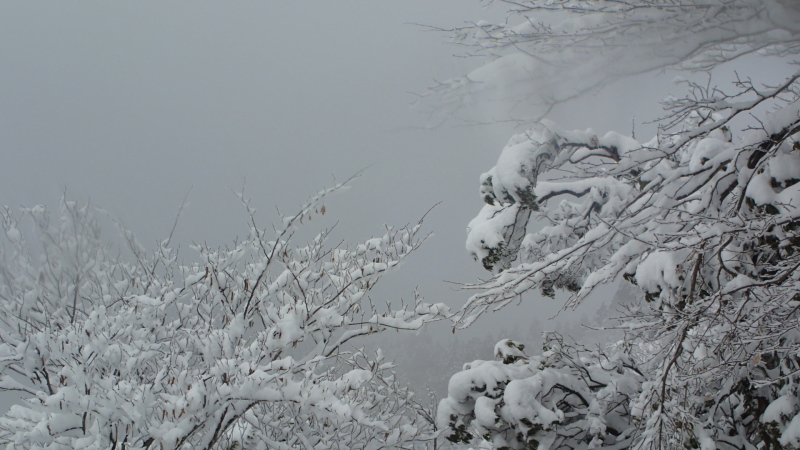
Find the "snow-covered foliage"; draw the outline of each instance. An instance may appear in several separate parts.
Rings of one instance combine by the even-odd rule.
[[[485,442],[496,448],[559,448],[574,447],[576,442],[582,442],[590,447],[601,447],[604,441],[614,440],[617,448],[628,448],[635,435],[628,405],[640,395],[644,378],[624,351],[616,351],[611,354],[592,352],[566,345],[559,334],[547,334],[543,355],[528,358],[523,352],[526,346],[508,339],[503,340],[496,345],[496,361],[475,361],[464,366],[464,370],[450,379],[449,396],[440,403],[437,420],[451,428],[449,439],[454,442]]]
[[[367,354],[350,345],[354,338],[388,330],[414,329],[448,314],[445,305],[424,303],[415,293],[411,301],[392,308],[376,306],[368,295],[373,286],[421,244],[420,223],[401,228],[387,227],[383,235],[354,246],[327,246],[328,229],[300,246],[291,242],[302,220],[325,213],[325,197],[341,185],[317,193],[296,215],[285,217],[273,233],[251,223],[249,237],[217,250],[198,244],[199,263],[181,263],[168,238],[153,252],[148,252],[123,228],[122,237],[133,257],[103,241],[94,209],[64,200],[57,216],[39,206],[24,210],[21,219],[5,207],[1,221],[8,241],[0,268],[0,389],[17,391],[23,398],[0,418],[0,443],[8,448],[96,449],[326,448],[411,447],[434,436],[432,425],[410,392],[396,383],[391,364],[380,354]],[[254,212],[243,197],[243,203],[253,218]],[[25,233],[29,221],[34,231]]]
[[[481,177],[480,195],[486,204],[468,228],[467,248],[493,275],[488,280],[466,287],[477,291],[456,316],[456,327],[467,327],[486,311],[498,309],[534,289],[551,298],[557,288],[572,292],[568,306],[582,302],[599,285],[612,282],[630,283],[639,290],[639,300],[629,305],[614,325],[625,337],[610,347],[587,349],[551,343],[541,356],[499,353],[501,361],[477,363],[452,377],[448,398],[443,400],[438,418],[455,440],[484,439],[501,448],[797,448],[800,442],[800,150],[800,72],[773,86],[762,86],[742,77],[727,89],[681,81],[688,92],[685,96],[667,98],[657,137],[645,142],[618,134],[566,130],[545,119],[510,140],[493,168]],[[773,1],[639,2],[550,0],[510,3],[526,13],[556,11],[561,19],[573,12],[579,27],[563,34],[561,29],[538,29],[533,20],[517,32],[506,26],[477,25],[499,45],[532,46],[543,59],[562,48],[564,54],[628,41],[664,40],[663,54],[676,56],[675,65],[705,68],[758,49],[795,54],[800,45],[796,19],[769,31],[765,27],[797,16],[797,3]],[[686,42],[708,42],[687,53],[677,51],[683,41],[668,33],[678,20],[685,21]],[[719,38],[706,41],[704,32]]]
[[[491,62],[462,77],[442,82],[432,89],[445,113],[475,120],[468,114],[468,107],[477,104],[484,110],[490,110],[494,119],[530,120],[540,118],[553,104],[574,98],[622,77],[668,67],[693,70],[705,70],[747,54],[795,55],[800,52],[796,37],[800,30],[800,4],[794,0],[708,0],[704,1],[648,0],[616,1],[580,0],[543,0],[499,1],[493,2],[510,8],[504,22],[476,21],[466,26],[450,30],[453,42],[468,49],[468,54],[489,57]]]
[[[795,96],[797,75],[779,87],[757,91],[746,81],[740,102],[694,85],[694,98],[668,102],[678,128],[644,144],[612,133],[597,137],[592,131],[567,132],[546,121],[512,139],[495,167],[482,177],[481,195],[487,203],[469,228],[468,248],[495,276],[470,288],[479,290],[457,316],[458,326],[466,327],[487,310],[502,307],[525,292],[535,288],[550,297],[557,287],[572,291],[571,305],[581,301],[600,284],[622,279],[639,286],[643,299],[618,326],[628,331],[625,348],[637,348],[646,380],[639,398],[627,405],[636,433],[615,435],[599,442],[586,437],[584,444],[601,442],[619,448],[621,435],[638,446],[698,443],[705,437],[740,448],[746,444],[800,444],[800,399],[798,395],[800,332],[800,204],[800,105]],[[757,110],[766,101],[775,109],[758,117],[762,125],[734,134],[730,130],[732,119]]]

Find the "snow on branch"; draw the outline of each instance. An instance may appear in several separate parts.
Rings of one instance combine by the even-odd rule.
[[[508,362],[487,362],[454,375],[448,397],[440,404],[439,425],[449,427],[453,441],[487,440],[494,447],[528,448],[533,445],[555,448],[710,448],[791,447],[800,445],[800,364],[796,358],[800,342],[800,133],[800,102],[797,74],[775,88],[754,89],[751,83],[736,82],[737,92],[695,91],[666,103],[668,113],[657,137],[645,143],[611,133],[599,137],[591,131],[566,131],[545,120],[510,140],[494,167],[481,177],[480,195],[486,204],[468,227],[467,249],[493,274],[488,280],[463,287],[475,293],[455,316],[455,328],[468,327],[488,311],[495,310],[534,290],[553,298],[556,288],[572,292],[566,307],[583,302],[598,285],[614,282],[629,283],[639,291],[638,299],[615,326],[626,333],[624,339],[606,349],[581,350],[559,344],[559,363],[549,349],[539,357],[517,357]],[[625,388],[609,397],[607,387]]]
[[[436,437],[424,412],[407,389],[399,385],[381,353],[371,356],[353,346],[354,338],[393,329],[415,329],[449,315],[446,305],[425,303],[419,295],[394,309],[375,306],[368,294],[379,280],[402,263],[425,239],[420,234],[422,222],[400,228],[386,227],[382,235],[355,245],[328,245],[329,229],[304,243],[293,242],[294,232],[307,218],[326,213],[325,198],[344,184],[319,192],[294,215],[285,216],[273,232],[258,227],[247,198],[241,197],[251,217],[250,237],[223,248],[195,247],[200,256],[196,263],[181,263],[166,239],[155,251],[147,252],[126,229],[121,236],[135,257],[129,260],[102,239],[93,208],[63,199],[57,215],[40,206],[22,210],[34,230],[23,234],[23,223],[8,207],[2,210],[2,227],[9,244],[3,249],[0,275],[0,389],[17,391],[24,397],[0,418],[0,444],[30,448],[220,448],[363,448],[373,441],[387,447],[406,448]]]

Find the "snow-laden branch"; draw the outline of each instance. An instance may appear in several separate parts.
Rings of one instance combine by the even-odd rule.
[[[496,364],[482,372],[486,385],[507,381],[504,392],[475,389],[465,394],[454,391],[443,401],[439,424],[450,426],[454,438],[490,436],[494,446],[524,447],[534,442],[570,448],[668,448],[723,441],[734,448],[800,444],[800,397],[794,387],[800,380],[800,367],[796,355],[800,340],[800,146],[800,106],[796,75],[774,88],[757,90],[749,83],[738,82],[738,93],[706,92],[668,101],[666,123],[656,139],[640,143],[613,133],[600,137],[590,132],[567,131],[545,121],[512,138],[491,170],[481,177],[481,196],[486,204],[468,228],[467,248],[493,275],[490,279],[464,288],[476,292],[455,316],[455,327],[467,327],[488,311],[498,309],[534,289],[551,298],[559,287],[573,293],[567,306],[579,304],[600,285],[621,280],[637,287],[640,301],[618,325],[627,337],[614,347],[613,354],[624,354],[642,378],[628,379],[624,398],[614,400],[622,410],[580,410],[583,400],[594,406],[607,401],[603,389],[616,375],[604,374],[596,386],[585,381],[582,390],[557,380],[576,380],[572,366],[562,366],[550,374],[549,363],[517,363],[513,369]],[[512,402],[521,395],[526,409],[542,403],[548,411],[513,409]],[[551,405],[543,402],[557,391],[566,396]],[[590,351],[581,358],[604,358],[604,352]],[[516,390],[517,378],[528,387]],[[492,398],[494,414],[485,409]],[[452,383],[471,372],[454,375]],[[594,425],[582,424],[593,415]]]
[[[249,238],[220,249],[196,246],[200,256],[197,263],[181,264],[166,240],[153,252],[147,252],[127,230],[121,234],[135,258],[129,261],[102,239],[93,208],[64,200],[57,216],[39,206],[22,211],[33,225],[33,233],[22,233],[22,222],[6,207],[2,213],[2,227],[9,242],[0,265],[0,389],[20,391],[24,398],[0,419],[0,442],[10,446],[60,448],[231,448],[233,444],[249,448],[363,448],[373,441],[388,447],[404,448],[436,437],[410,392],[396,383],[390,364],[380,354],[370,356],[349,344],[357,337],[392,329],[412,330],[450,315],[445,304],[427,305],[418,294],[397,309],[375,307],[368,294],[383,276],[400,265],[422,243],[421,222],[401,228],[386,227],[383,234],[356,245],[329,246],[327,229],[303,245],[292,243],[297,226],[314,215],[326,214],[325,198],[343,185],[319,192],[294,215],[286,217],[273,233],[257,227],[253,218]],[[242,199],[252,218],[254,212],[242,195]]]

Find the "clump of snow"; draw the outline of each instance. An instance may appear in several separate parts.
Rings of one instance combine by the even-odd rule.
[[[503,339],[496,344],[494,348],[494,354],[497,359],[504,362],[505,364],[509,364],[519,360],[523,360],[527,359],[527,355],[524,352],[524,345],[510,339]]]
[[[513,224],[515,220],[519,205],[515,204],[506,206],[484,205],[478,216],[471,221],[467,228],[467,236],[466,247],[468,252],[477,260],[482,260],[488,256],[490,250],[502,247],[505,243],[504,236],[505,229]]]
[[[647,292],[656,292],[674,287],[679,287],[682,283],[681,277],[682,265],[686,260],[685,256],[688,251],[655,251],[647,255],[639,264],[636,270],[635,277],[636,282],[641,288]]]

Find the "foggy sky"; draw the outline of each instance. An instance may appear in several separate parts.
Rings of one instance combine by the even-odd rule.
[[[182,199],[188,192],[190,203],[177,228],[178,243],[223,244],[246,232],[246,217],[232,191],[245,187],[264,227],[275,218],[275,206],[288,214],[312,193],[369,165],[366,175],[328,205],[330,220],[339,220],[339,235],[351,241],[380,233],[382,223],[402,225],[416,220],[437,202],[442,202],[430,215],[425,228],[435,235],[400,270],[381,283],[385,300],[407,297],[416,285],[428,301],[460,306],[468,296],[442,281],[470,282],[487,275],[464,251],[465,226],[481,207],[477,178],[492,166],[514,128],[508,124],[470,128],[453,124],[427,130],[425,113],[410,104],[436,80],[458,76],[481,64],[478,60],[454,57],[465,50],[445,43],[446,36],[409,24],[418,23],[447,27],[492,16],[502,17],[502,9],[485,9],[479,1],[456,0],[385,2],[348,0],[333,2],[208,2],[204,1],[70,2],[3,2],[0,11],[0,203],[14,207],[46,204],[54,208],[61,194],[108,209],[150,247],[168,234]],[[594,96],[558,108],[552,116],[567,127],[629,130],[634,114],[639,121],[655,118],[653,110],[637,113],[637,104],[654,103],[663,96],[663,77],[645,77],[634,83],[619,83]],[[536,314],[544,321],[561,306],[550,301],[550,309],[531,303],[498,316],[525,324]],[[491,319],[482,319],[475,328],[487,327]]]

